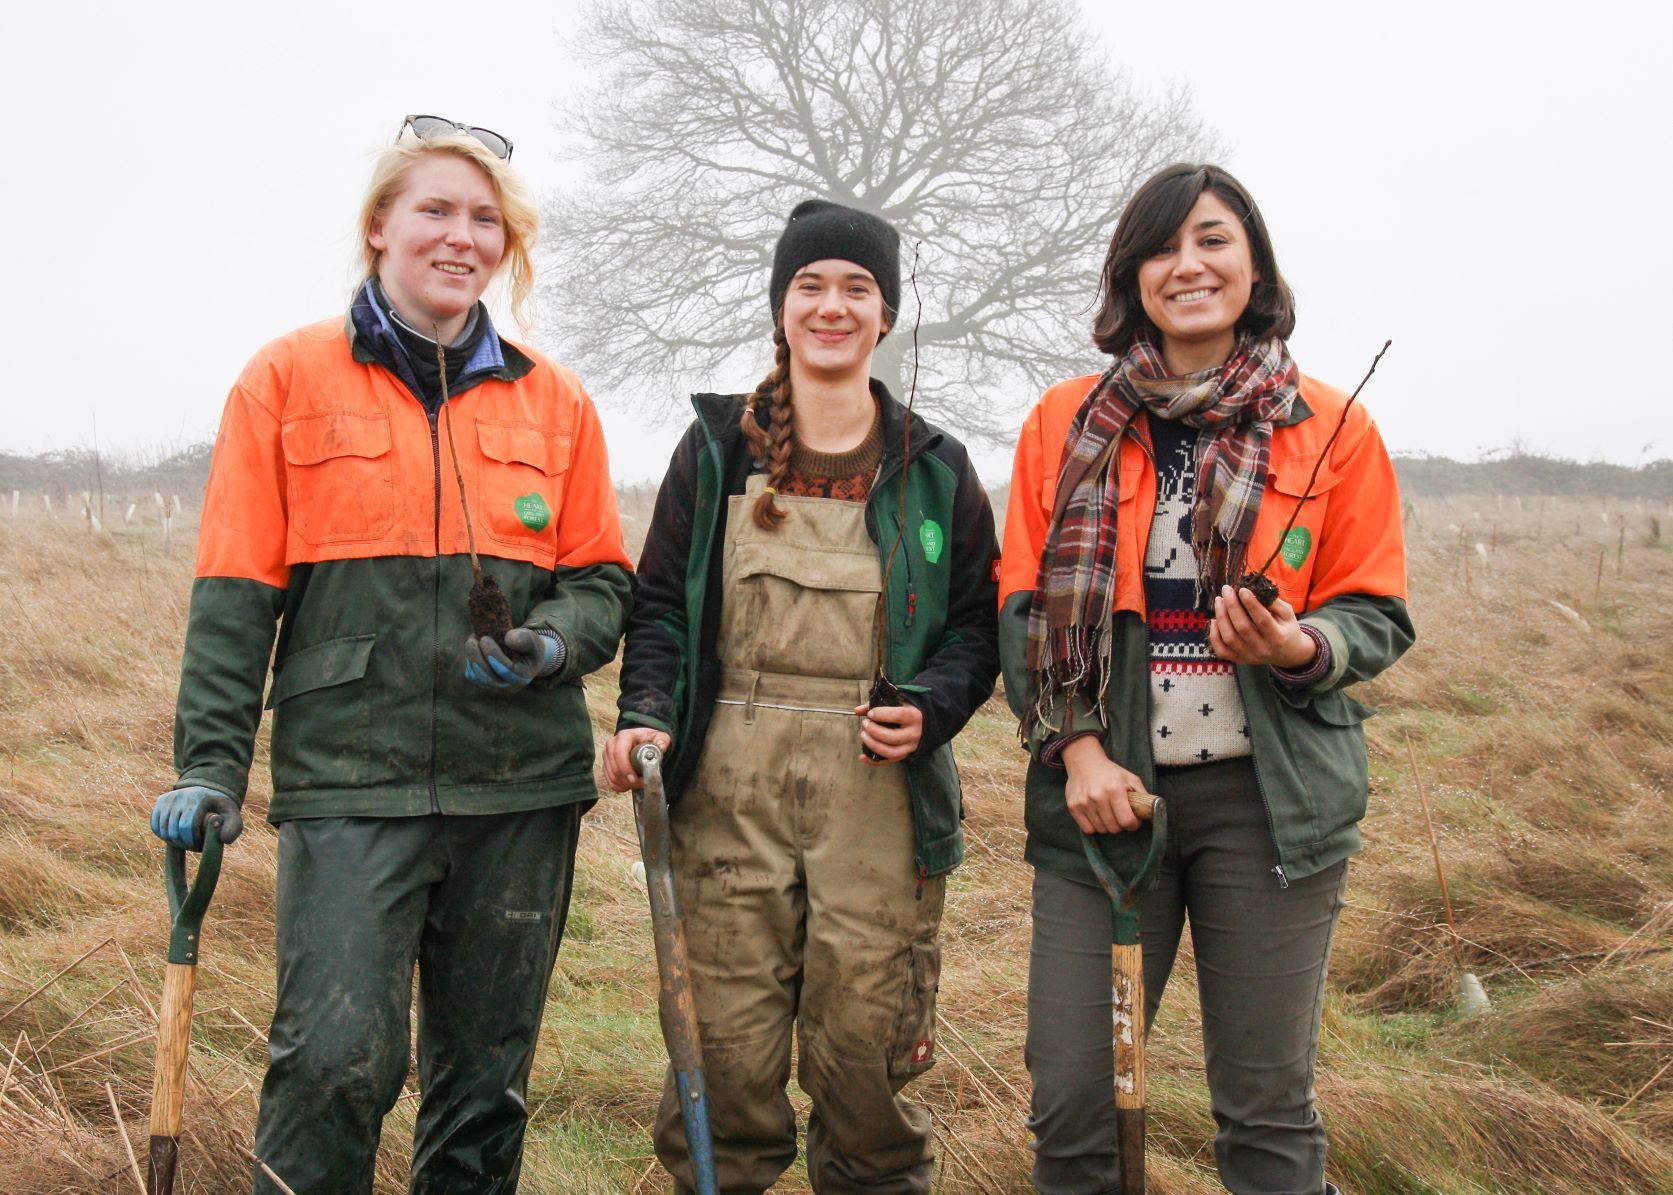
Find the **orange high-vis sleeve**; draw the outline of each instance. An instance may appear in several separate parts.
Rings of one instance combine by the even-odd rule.
[[[1051,513],[1043,494],[1045,453],[1049,450],[1061,454],[1061,443],[1048,448],[1042,437],[1044,400],[1028,414],[1018,438],[1009,490],[1001,553],[999,600],[1001,608],[1012,594],[1034,590],[1037,581],[1040,559],[1047,538]]]
[[[196,577],[246,578],[283,589],[289,582],[289,567],[286,562],[286,481],[278,415],[241,379],[230,391],[213,451],[199,534]]]

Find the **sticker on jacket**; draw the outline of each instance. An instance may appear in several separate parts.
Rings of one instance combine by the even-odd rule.
[[[1312,544],[1311,532],[1305,527],[1293,527],[1284,537],[1280,550],[1282,558],[1291,569],[1299,569],[1309,554]]]
[[[911,1059],[914,1064],[926,1062],[931,1057],[933,1046],[931,1040],[921,1040],[916,1043]]]
[[[926,560],[932,564],[937,563],[945,545],[944,533],[941,527],[933,520],[926,519],[919,526],[919,537]]]
[[[551,515],[550,509],[542,496],[535,491],[515,499],[514,508],[520,522],[528,529],[537,533],[543,531],[548,525]]]

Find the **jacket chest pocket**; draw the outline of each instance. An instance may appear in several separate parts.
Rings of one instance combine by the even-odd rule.
[[[1267,573],[1279,588],[1280,596],[1300,613],[1304,613],[1332,492],[1342,479],[1325,464],[1313,477],[1317,456],[1302,456],[1275,463],[1269,476],[1248,557],[1248,569],[1255,569],[1277,550]]]
[[[568,432],[558,432],[532,424],[497,422],[478,419],[475,424],[480,454],[475,516],[491,538],[513,544],[555,543],[563,480],[570,463],[572,438]]]
[[[281,427],[282,450],[286,461],[288,518],[290,529],[307,544],[317,545],[374,540],[386,534],[394,523],[394,475],[390,421],[387,415],[332,411],[286,418]]]

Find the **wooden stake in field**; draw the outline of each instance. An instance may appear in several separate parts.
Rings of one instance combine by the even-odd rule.
[[[1462,940],[1456,928],[1448,887],[1440,855],[1430,807],[1418,767],[1410,736],[1405,734],[1405,744],[1413,777],[1425,818],[1452,948],[1459,972],[1458,991],[1460,1009],[1467,1016],[1473,1016],[1488,1010],[1490,1006],[1484,987],[1479,977],[1466,969],[1462,949]]]

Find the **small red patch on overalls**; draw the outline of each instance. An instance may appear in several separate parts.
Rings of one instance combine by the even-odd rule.
[[[931,1040],[919,1040],[916,1045],[912,1057],[913,1063],[921,1063],[926,1061],[930,1058],[933,1048]]]
[[[991,570],[991,578],[994,583],[999,583],[1001,572],[1001,558],[995,558],[992,563]]]

